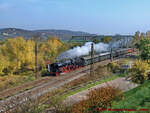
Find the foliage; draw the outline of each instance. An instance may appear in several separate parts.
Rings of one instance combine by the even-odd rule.
[[[63,52],[68,49],[68,48],[67,44],[64,43],[59,40],[55,37],[53,38],[52,38],[48,40],[44,43],[43,42],[40,46],[40,50],[39,50],[42,54],[45,60],[48,60],[55,61],[55,59],[59,53],[60,54],[62,52]]]
[[[68,44],[70,48],[73,48],[77,46],[81,46],[84,45],[84,42],[71,42]]]
[[[123,98],[122,99],[118,101],[114,101],[112,104],[112,108],[127,109],[149,109],[150,107],[150,81],[145,81],[147,82],[143,82],[145,83],[135,88],[128,91],[123,94]],[[137,110],[137,113],[149,113],[148,111],[146,112],[147,111],[143,112],[145,111],[139,112]],[[125,113],[125,111],[118,111],[117,113]],[[110,111],[102,111],[105,113],[110,113]],[[111,113],[115,113],[117,112],[115,111],[111,111]]]
[[[50,107],[53,107],[53,112],[56,113],[72,113],[70,111],[72,110],[68,107],[67,106],[63,101],[61,97],[59,96],[53,96],[55,97],[51,97],[49,100],[50,102],[48,103],[52,106]]]
[[[103,65],[101,65],[97,67],[94,72],[96,79],[97,77],[100,78],[107,77],[111,75],[112,75],[111,69],[110,71],[107,67],[107,65],[101,66]]]
[[[98,39],[94,38],[93,41],[95,44],[99,43],[100,41]]]
[[[112,86],[106,85],[108,86],[97,89],[93,90],[90,92],[89,91],[88,98],[87,100],[84,100],[78,103],[73,106],[73,111],[71,112],[76,113],[96,113],[99,111],[96,111],[96,108],[106,108],[111,106],[112,101],[118,99],[116,100],[120,99],[122,91],[121,93],[121,90],[118,89]]]
[[[1,49],[1,54],[2,52],[3,57],[7,58],[8,62],[9,62],[9,66],[7,67],[7,71],[11,73],[12,73],[20,69],[24,68],[33,69],[34,62],[33,58],[34,60],[34,51],[33,53],[34,47],[34,42],[30,40],[26,41],[21,37],[17,37],[19,38],[9,39],[7,39],[5,43],[5,44],[2,45],[0,49]]]
[[[108,36],[104,36],[106,37],[101,38],[101,42],[105,43],[109,43],[112,39],[112,38]]]
[[[148,79],[148,70],[150,70],[149,64],[145,61],[141,60],[136,60],[129,71],[130,75],[129,73],[129,77],[131,77],[131,80],[134,82],[138,83],[142,83],[146,80]]]
[[[19,76],[21,82],[23,77],[21,79],[21,76],[25,75],[22,73],[26,73],[30,72],[33,73],[26,76],[28,76],[32,75],[34,78],[33,74],[35,70],[35,40],[26,40],[22,37],[18,37],[14,38],[8,38],[0,43],[0,77],[3,78],[4,76],[5,81],[1,82],[0,87],[0,89],[4,89],[9,88],[11,83],[14,84],[16,84],[11,86],[15,86],[17,83],[15,82],[19,82],[20,83],[17,78]],[[38,65],[40,73],[41,73],[42,69],[44,74],[45,72],[46,66],[45,61],[49,60],[50,62],[54,62],[56,58],[56,57],[59,53],[63,52],[69,48],[69,46],[65,43],[62,42],[55,37],[52,38],[45,41],[37,42],[38,46],[38,56],[37,54],[38,61]],[[12,78],[12,81],[7,79],[6,81],[5,76],[9,78],[9,77]],[[14,78],[16,79],[13,79]]]
[[[140,50],[139,51],[141,52],[141,58],[145,60],[146,60],[150,59],[150,39],[148,38],[144,38],[146,39],[142,39],[139,41],[140,42],[136,44],[136,48]]]
[[[114,73],[120,72],[120,65],[114,62],[111,62],[107,64],[107,68]]]
[[[134,45],[140,40],[140,33],[141,32],[137,31],[134,36],[132,42],[133,46]]]
[[[140,36],[140,39],[144,39],[145,38],[145,34],[142,32]]]
[[[5,58],[1,53],[0,55],[0,74],[4,74],[3,70],[9,66],[9,62],[8,62],[7,58]]]
[[[35,100],[28,98],[28,101],[27,102],[22,104],[18,106],[14,109],[12,109],[14,110],[10,112],[12,113],[42,113],[43,107],[39,107],[38,103],[39,105],[39,100],[37,99]]]
[[[0,73],[1,75],[12,74],[17,74],[25,71],[32,70],[34,71],[35,67],[35,44],[34,40],[26,40],[22,37],[18,37],[10,39],[11,38],[9,38],[4,41],[3,44],[0,45],[0,63],[1,61],[0,68]],[[38,64],[40,68],[39,69],[45,68],[45,60],[47,60],[54,61],[57,55],[62,52],[68,49],[68,48],[67,44],[63,43],[55,37],[53,38],[47,40],[47,41],[38,43]]]

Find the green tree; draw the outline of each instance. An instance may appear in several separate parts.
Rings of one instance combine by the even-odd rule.
[[[109,43],[112,39],[110,36],[106,36],[102,38],[101,37],[101,42],[105,43]]]
[[[140,39],[140,33],[141,32],[137,31],[134,36],[132,42],[133,47]]]
[[[93,42],[96,44],[100,42],[98,39],[94,38],[93,37]]]
[[[149,60],[150,58],[150,39],[148,38],[144,38],[146,39],[142,39],[137,43],[136,44],[136,48],[139,49],[141,55],[140,55],[143,60]]]
[[[140,39],[144,39],[145,38],[145,34],[143,33],[141,33],[140,38]]]

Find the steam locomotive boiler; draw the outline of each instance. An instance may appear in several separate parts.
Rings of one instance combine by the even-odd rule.
[[[91,56],[87,56],[83,57],[80,57],[72,59],[67,60],[63,62],[57,62],[52,64],[48,64],[47,69],[48,67],[48,73],[49,71],[50,75],[55,75],[55,76],[59,75],[63,73],[66,73],[79,68],[86,66],[91,64],[92,60],[91,61]],[[121,49],[111,52],[107,52],[96,55],[94,55],[93,60],[94,63],[106,60],[111,59],[111,57],[116,58],[126,54],[134,52],[134,49],[132,48],[129,48],[125,49]]]
[[[52,64],[48,64],[48,73],[49,71],[51,75],[56,75],[56,76],[60,74],[61,73],[65,73],[69,72],[78,68],[80,68],[84,66],[84,59],[79,57],[79,58],[70,59],[63,62],[57,62]]]

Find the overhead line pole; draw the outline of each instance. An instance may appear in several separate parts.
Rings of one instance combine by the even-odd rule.
[[[94,57],[93,59],[94,55],[94,44],[92,42],[91,47],[91,60],[90,71],[90,75],[91,77],[94,76]]]
[[[35,43],[35,77],[38,78],[38,45],[36,40]]]
[[[35,42],[35,48],[34,46],[35,56],[35,77],[38,78],[39,76],[39,70],[38,57],[38,41],[40,38],[38,35],[33,37]]]

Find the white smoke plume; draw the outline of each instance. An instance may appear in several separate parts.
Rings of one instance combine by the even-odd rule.
[[[113,41],[109,43],[109,48],[117,49],[120,48],[126,48],[130,47],[132,43],[131,44],[132,40],[132,37],[125,37],[127,38],[123,38],[117,41]]]
[[[89,54],[91,50],[91,46],[92,42],[89,42],[85,43],[85,45],[80,47],[78,46],[65,52],[61,54],[57,57],[59,60],[64,59],[73,58],[82,56],[86,55],[90,55]],[[98,53],[105,51],[109,51],[108,50],[109,45],[107,44],[102,43],[94,44],[93,42],[94,46],[94,50],[97,54]]]

